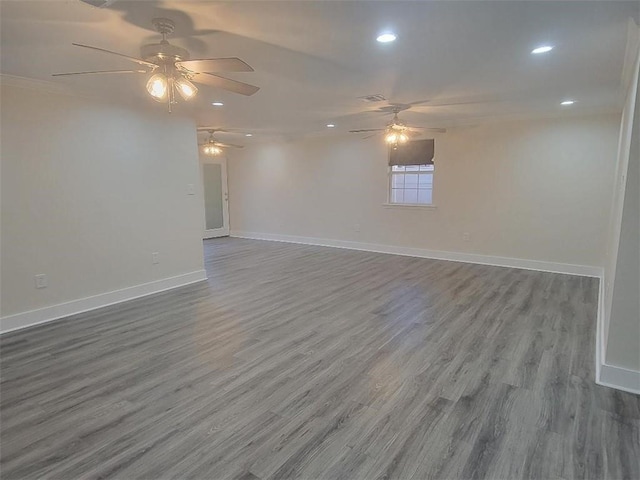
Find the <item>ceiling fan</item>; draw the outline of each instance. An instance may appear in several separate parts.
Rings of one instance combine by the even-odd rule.
[[[215,132],[225,132],[225,130],[219,129],[214,129],[206,127],[200,127],[196,130],[201,131],[205,131],[209,133],[209,138],[204,142],[206,143],[198,144],[203,147],[202,150],[205,155],[212,156],[216,156],[221,154],[224,148],[242,148],[244,146],[227,143],[223,143],[218,141],[214,136]]]
[[[398,115],[400,111],[407,110],[411,107],[411,104],[395,104],[386,109],[386,107],[378,110],[385,113],[393,113],[393,117],[391,121],[385,128],[379,129],[364,129],[350,130],[349,133],[356,133],[377,132],[364,138],[369,138],[376,135],[380,132],[385,132],[385,141],[396,150],[398,144],[402,144],[407,142],[412,134],[416,133],[420,130],[426,130],[441,133],[445,133],[447,129],[439,128],[435,128],[408,126],[405,122],[399,119]]]
[[[107,70],[61,73],[53,74],[53,76],[60,76],[106,74],[151,74],[146,85],[147,90],[153,99],[159,102],[168,103],[169,113],[176,102],[176,90],[183,99],[188,100],[194,97],[199,89],[191,82],[201,83],[247,96],[255,94],[259,89],[258,87],[217,75],[212,72],[253,72],[253,68],[239,58],[218,58],[190,60],[189,52],[185,49],[171,44],[165,38],[174,31],[175,25],[172,20],[165,18],[154,18],[152,23],[157,31],[163,36],[159,43],[148,44],[141,47],[141,58],[134,57],[93,46],[73,43],[73,45],[121,57],[129,60],[139,65],[137,70]]]

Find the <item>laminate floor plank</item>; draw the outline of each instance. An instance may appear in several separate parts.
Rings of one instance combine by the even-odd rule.
[[[3,479],[57,478],[196,479],[439,479],[640,479],[640,398],[593,383],[598,280],[592,278],[292,244],[225,238],[204,241],[207,281],[0,336],[0,472]]]

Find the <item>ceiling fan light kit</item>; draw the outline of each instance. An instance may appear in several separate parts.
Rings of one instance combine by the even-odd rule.
[[[163,73],[157,73],[151,76],[146,86],[148,92],[155,101],[164,102],[168,101],[170,105],[178,102],[175,99],[175,91],[177,91],[184,100],[189,100],[195,96],[198,90],[196,86],[184,77],[179,77],[169,76]]]
[[[181,77],[175,80],[175,84],[177,88],[178,93],[181,95],[184,100],[188,100],[194,97],[198,91],[197,87],[186,78],[185,77]]]
[[[167,98],[168,85],[168,81],[167,77],[163,74],[153,74],[149,79],[146,86],[148,92],[155,100],[159,101],[163,101]]]
[[[216,131],[221,131],[226,132],[226,130],[223,130],[206,127],[198,127],[197,131],[205,131],[209,133],[209,137],[204,144],[199,144],[203,147],[202,150],[203,154],[210,156],[217,156],[223,153],[223,148],[243,148],[243,146],[234,144],[224,143],[217,141],[214,135]]]
[[[174,31],[175,26],[172,20],[165,18],[154,18],[152,22],[156,30],[163,36],[159,43],[144,45],[141,49],[142,58],[138,58],[96,47],[74,43],[73,45],[121,57],[147,68],[147,70],[108,70],[53,74],[53,76],[62,76],[96,74],[134,73],[151,74],[146,84],[147,91],[152,98],[159,102],[168,104],[169,114],[172,110],[172,105],[177,104],[176,93],[185,100],[190,100],[196,96],[198,89],[193,82],[203,83],[218,88],[249,96],[257,92],[260,88],[234,80],[219,76],[212,72],[252,72],[253,68],[239,58],[217,58],[190,60],[189,52],[185,49],[169,43],[165,37]]]
[[[409,140],[411,135],[415,130],[420,129],[433,131],[445,134],[446,130],[441,128],[433,128],[409,126],[398,117],[399,112],[410,109],[414,105],[425,103],[427,101],[420,101],[409,104],[391,104],[376,111],[383,113],[393,113],[393,118],[389,124],[383,129],[369,129],[349,130],[353,133],[384,132],[384,140],[393,150],[397,149],[399,145],[406,144]],[[364,138],[369,138],[380,133],[374,133]]]
[[[397,148],[398,144],[402,144],[407,142],[409,140],[409,136],[402,130],[391,129],[385,134],[385,139],[386,143],[390,144],[394,149]]]
[[[216,156],[221,154],[222,153],[222,149],[214,144],[205,144],[203,148],[203,152],[205,155],[212,156]]]

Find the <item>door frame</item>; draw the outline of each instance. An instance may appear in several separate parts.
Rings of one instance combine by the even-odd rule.
[[[228,196],[227,165],[227,160],[226,156],[222,155],[218,157],[207,157],[201,156],[200,168],[203,197],[203,239],[214,238],[226,236],[229,236],[229,219]],[[213,229],[206,229],[206,207],[204,204],[204,194],[205,190],[204,179],[204,164],[221,164],[221,182],[223,216],[223,225],[221,228]]]

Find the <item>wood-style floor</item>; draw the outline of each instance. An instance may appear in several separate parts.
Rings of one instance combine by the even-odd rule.
[[[640,397],[595,385],[593,358],[598,282],[591,278],[291,244],[233,239],[205,241],[208,281],[3,336],[1,342],[1,466],[3,479],[59,478],[335,479],[555,478],[640,479]]]

